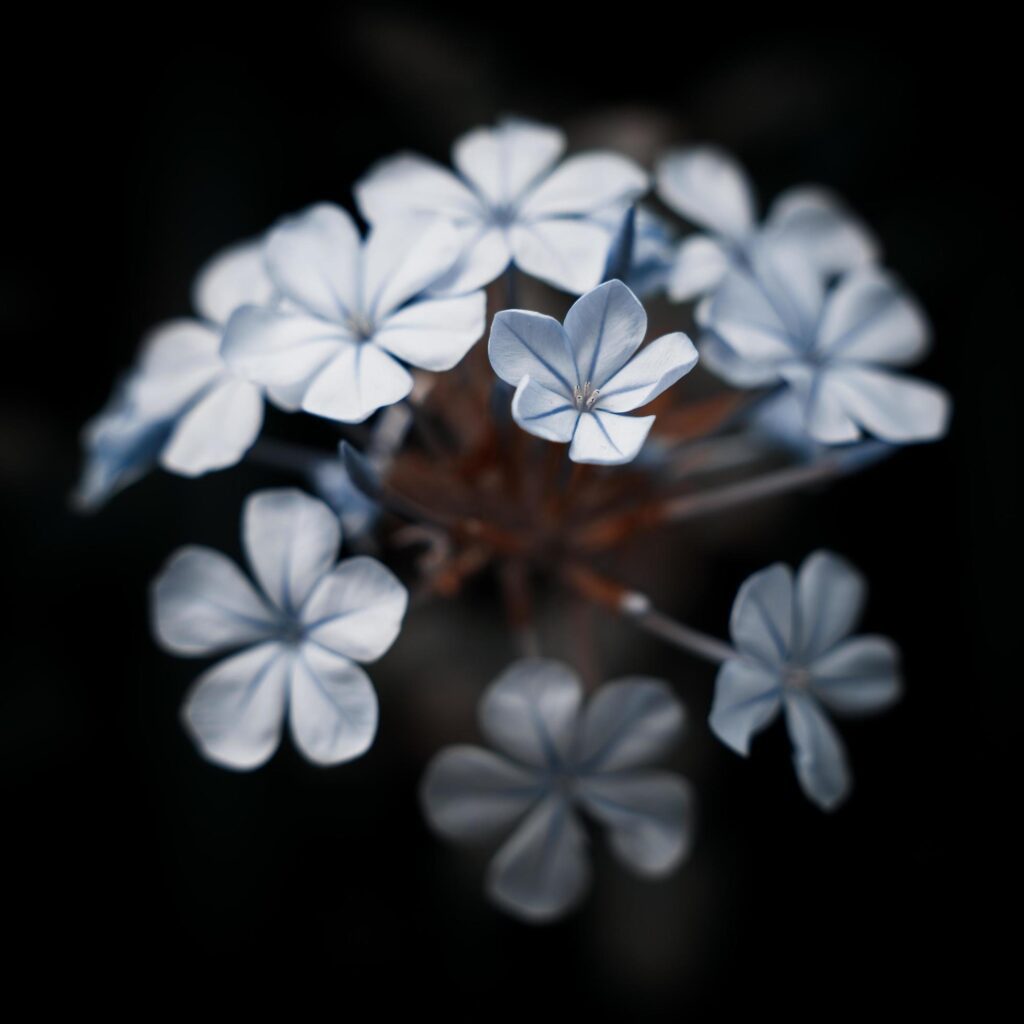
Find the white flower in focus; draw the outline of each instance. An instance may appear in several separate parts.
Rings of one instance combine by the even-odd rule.
[[[599,284],[613,230],[598,216],[616,208],[620,212],[648,189],[648,176],[636,163],[621,155],[603,151],[578,154],[558,163],[566,147],[565,135],[557,128],[509,118],[493,128],[479,127],[460,137],[453,146],[452,159],[458,175],[422,156],[403,153],[378,163],[355,187],[356,200],[363,216],[374,225],[409,214],[440,214],[459,230],[461,255],[451,274],[435,285],[435,291],[458,292],[480,287],[496,279],[512,262],[524,272],[576,295]]]
[[[407,591],[388,569],[370,557],[355,557],[335,563],[342,535],[337,518],[324,503],[294,489],[260,490],[247,499],[243,515],[243,546],[260,589],[255,588],[233,561],[211,549],[191,545],[174,554],[152,586],[153,631],[161,644],[175,654],[200,657],[236,651],[198,677],[183,705],[183,723],[207,760],[242,771],[263,765],[277,749],[286,717],[296,745],[309,760],[325,766],[348,761],[367,751],[376,733],[378,713],[377,698],[370,680],[356,662],[373,662],[387,651],[398,634],[407,604]]]
[[[763,237],[779,237],[800,248],[806,258],[825,274],[839,273],[876,260],[879,247],[867,228],[845,208],[839,199],[820,187],[803,186],[787,190],[772,205],[763,224],[757,224],[754,190],[745,172],[732,156],[712,146],[698,146],[671,151],[660,161],[656,170],[656,189],[664,203],[708,233],[688,235],[679,245],[668,284],[668,295],[675,301],[687,301],[714,290],[731,267],[747,265],[751,248]]]
[[[212,258],[200,272],[193,289],[193,304],[202,319],[177,319],[156,327],[144,341],[137,364],[119,383],[106,407],[82,431],[87,460],[73,500],[81,510],[93,510],[159,463],[165,470],[185,476],[195,476],[236,464],[257,439],[263,420],[263,390],[225,364],[219,353],[223,325],[237,306],[249,303],[268,304],[274,301],[273,288],[263,268],[262,243],[246,243],[230,248]]]
[[[920,361],[930,345],[929,324],[915,300],[883,269],[869,265],[844,274],[831,288],[798,248],[775,240],[765,241],[753,250],[750,271],[732,269],[714,294],[700,304],[698,319],[706,332],[701,341],[702,364],[738,388],[786,384],[799,402],[805,431],[816,441],[826,444],[852,443],[866,432],[892,444],[934,440],[946,432],[950,409],[949,396],[938,386],[901,375],[891,369]]]
[[[751,737],[769,725],[782,709],[794,751],[794,764],[799,783],[808,798],[825,810],[834,810],[848,794],[852,782],[842,741],[824,712],[852,716],[884,711],[900,697],[899,650],[890,639],[875,635],[850,636],[860,616],[866,593],[865,581],[847,562],[830,552],[818,551],[807,557],[794,580],[790,567],[778,563],[751,576],[741,587],[731,612],[730,631],[738,657],[722,663],[717,679],[709,726],[724,743],[743,756],[748,754]]]
[[[571,444],[569,455],[573,462],[619,464],[633,460],[643,444],[656,416],[637,417],[626,414],[650,402],[694,367],[698,353],[685,333],[666,334],[641,349],[648,321],[642,304],[620,280],[606,282],[579,298],[570,309],[563,325],[551,317],[523,310],[501,311],[494,317],[488,348],[492,368],[501,379],[517,387],[512,404],[513,418],[522,429],[546,440]]]
[[[269,233],[264,254],[268,272],[283,301],[278,310],[244,306],[230,318],[221,349],[227,363],[266,386],[276,402],[341,422],[361,422],[381,408],[402,400],[412,391],[413,379],[403,363],[436,372],[452,368],[483,334],[486,313],[484,292],[441,298],[425,296],[424,291],[450,268],[459,253],[458,233],[442,220],[406,219],[374,227],[364,242],[348,213],[334,204],[319,204],[279,224]]]
[[[670,873],[688,854],[692,835],[692,797],[689,785],[679,776],[645,767],[666,752],[681,728],[683,709],[662,681],[638,677],[604,684],[581,711],[582,695],[579,680],[567,666],[555,661],[528,659],[514,663],[484,692],[479,709],[481,730],[500,753],[472,746],[453,746],[438,753],[428,767],[421,790],[423,808],[432,827],[445,837],[465,841],[484,841],[509,835],[490,863],[487,886],[490,897],[504,909],[528,921],[541,923],[565,914],[584,894],[589,883],[588,840],[579,811],[606,828],[612,852],[629,868],[643,877],[658,878]]]

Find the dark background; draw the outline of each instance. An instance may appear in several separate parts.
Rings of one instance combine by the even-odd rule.
[[[339,1014],[399,1000],[459,1017],[516,1009],[645,1018],[712,1011],[804,1014],[850,1007],[980,1005],[1008,968],[1010,947],[995,943],[987,913],[1018,923],[1004,871],[1017,858],[1009,829],[1019,798],[1008,795],[1020,671],[1007,665],[1020,600],[1009,559],[1019,402],[1008,360],[1020,337],[1006,241],[1014,235],[1006,142],[1016,123],[1001,107],[1009,81],[995,27],[902,27],[863,11],[842,26],[766,27],[725,11],[721,24],[648,8],[556,18],[551,7],[423,14],[411,5],[389,4],[220,14],[210,7],[151,8],[134,24],[121,17],[40,15],[7,38],[7,197],[0,422],[0,483],[7,545],[0,748],[11,978],[41,967],[55,989],[114,998],[130,981],[153,1007],[177,996],[199,1008],[198,985],[219,988],[231,1006],[284,994],[292,1004],[323,1000]],[[201,762],[176,722],[182,692],[199,667],[158,653],[149,638],[145,589],[165,557],[182,542],[208,543],[237,555],[237,513],[246,492],[283,478],[247,465],[191,483],[156,473],[89,519],[70,514],[65,500],[78,472],[77,434],[153,322],[188,312],[191,275],[211,252],[318,198],[349,202],[349,186],[372,161],[404,147],[444,159],[452,138],[507,111],[563,123],[575,145],[613,138],[642,157],[663,141],[713,140],[737,152],[766,200],[789,184],[816,180],[838,189],[879,233],[889,262],[921,297],[935,324],[936,350],[920,371],[950,389],[957,405],[951,434],[827,491],[696,533],[674,611],[721,634],[734,590],[751,570],[828,545],[863,567],[873,585],[866,627],[895,636],[904,649],[908,696],[891,715],[845,727],[857,780],[855,796],[836,816],[821,815],[799,795],[780,729],[761,739],[747,763],[707,738],[711,669],[607,625],[608,669],[656,670],[677,681],[694,717],[679,764],[701,792],[701,830],[693,858],[670,883],[637,883],[598,851],[595,890],[582,911],[550,929],[528,929],[491,910],[480,893],[483,864],[428,834],[414,796],[422,765],[438,746],[476,738],[466,702],[512,655],[480,603],[427,610],[373,674],[382,698],[382,732],[369,756],[339,770],[313,770],[287,744],[265,770],[242,776]]]

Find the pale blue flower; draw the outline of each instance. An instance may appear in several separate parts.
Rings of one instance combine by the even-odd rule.
[[[746,757],[752,736],[769,725],[782,710],[793,746],[796,775],[805,794],[822,809],[833,810],[848,794],[852,783],[843,743],[825,713],[854,716],[878,712],[891,706],[900,697],[899,652],[892,640],[876,635],[850,636],[860,616],[866,593],[865,581],[846,561],[831,553],[819,550],[806,559],[794,580],[790,567],[778,563],[751,576],[741,587],[732,610],[730,629],[737,657],[723,662],[718,674],[709,725],[717,736],[735,751]]]
[[[878,257],[878,245],[866,227],[844,207],[839,199],[821,187],[803,186],[787,190],[774,201],[763,224],[757,225],[755,193],[745,172],[732,156],[713,146],[697,146],[669,151],[656,168],[656,192],[670,208],[705,230],[705,234],[689,234],[679,246],[667,288],[671,299],[683,302],[714,290],[731,267],[746,265],[753,245],[762,237],[782,237],[799,249],[824,274],[838,273],[867,264]]]
[[[338,519],[324,503],[292,488],[258,491],[246,500],[243,516],[243,545],[259,590],[229,558],[207,547],[188,546],[173,555],[152,586],[153,631],[163,647],[179,655],[200,657],[236,651],[203,673],[192,686],[182,709],[183,723],[204,756],[214,763],[240,770],[256,768],[268,760],[278,747],[286,718],[299,751],[316,764],[331,765],[357,758],[371,746],[377,728],[378,706],[372,683],[356,662],[372,662],[385,653],[398,634],[407,604],[407,591],[388,569],[370,557],[355,557],[336,563],[341,536]]]
[[[195,476],[236,464],[256,440],[263,421],[263,390],[223,362],[219,350],[223,326],[235,308],[246,303],[272,303],[276,296],[263,268],[261,243],[246,243],[230,248],[212,258],[199,273],[193,291],[194,305],[202,319],[179,319],[157,326],[144,341],[137,364],[119,383],[106,407],[84,427],[82,441],[87,454],[84,470],[73,498],[79,509],[92,510],[157,465],[180,475]]]
[[[873,264],[845,273],[831,287],[799,248],[777,239],[764,240],[752,250],[750,269],[732,269],[712,296],[701,302],[697,316],[705,332],[701,339],[702,364],[738,388],[786,385],[798,399],[805,431],[818,443],[835,444],[857,441],[865,432],[891,444],[933,440],[946,433],[950,409],[949,396],[938,386],[899,374],[892,370],[922,359],[930,344],[929,323],[915,300],[885,271]]]
[[[666,222],[642,206],[631,204],[624,213],[617,210],[597,217],[614,231],[602,276],[603,280],[620,279],[640,298],[665,290],[672,269],[675,252],[674,238]]]
[[[241,307],[229,321],[221,349],[227,363],[265,386],[280,404],[341,422],[362,422],[377,410],[404,399],[413,388],[413,378],[404,364],[438,372],[452,368],[484,333],[486,304],[483,292],[441,298],[424,295],[425,290],[450,268],[461,250],[457,231],[441,220],[407,219],[375,226],[364,242],[348,213],[334,204],[319,204],[279,224],[269,234],[264,255],[268,272],[283,301],[279,308]]]
[[[550,441],[570,443],[569,458],[580,463],[620,464],[634,459],[643,444],[656,416],[635,417],[626,414],[650,402],[694,367],[698,353],[685,333],[666,334],[640,349],[647,327],[647,315],[637,297],[619,280],[606,282],[579,298],[570,309],[563,325],[551,317],[523,310],[506,310],[495,315],[489,341],[489,355],[493,369],[502,380],[517,387],[511,407],[515,422],[525,431]]]
[[[648,175],[633,161],[612,152],[591,152],[575,155],[559,163],[567,143],[561,129],[508,118],[493,128],[478,127],[456,140],[451,155],[457,173],[416,154],[401,154],[378,163],[354,188],[361,214],[374,225],[410,214],[441,214],[460,232],[461,257],[448,276],[434,285],[436,291],[467,291],[495,280],[512,262],[524,272],[576,295],[599,283],[614,228],[601,221],[600,214],[623,209],[648,189]]]
[[[454,746],[441,751],[428,766],[421,790],[422,805],[431,827],[447,838],[469,842],[505,839],[489,866],[487,889],[492,899],[505,910],[530,922],[547,922],[564,914],[582,898],[589,884],[588,837],[579,812],[605,828],[612,851],[628,868],[645,878],[660,878],[672,871],[686,857],[692,841],[692,793],[687,781],[676,775],[646,767],[669,749],[683,722],[683,709],[663,682],[637,676],[605,684],[582,706],[582,690],[575,672],[560,662],[528,658],[513,664],[482,695],[479,712],[481,730],[499,753],[473,746]]]

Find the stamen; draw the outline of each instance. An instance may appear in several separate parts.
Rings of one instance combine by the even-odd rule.
[[[582,387],[579,385],[574,386],[574,404],[578,411],[590,411],[596,403],[600,393],[600,389],[592,388],[591,382],[587,380]]]

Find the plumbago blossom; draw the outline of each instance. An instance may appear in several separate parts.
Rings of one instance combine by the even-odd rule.
[[[523,310],[502,311],[495,316],[488,347],[491,364],[499,378],[516,387],[511,410],[518,426],[543,439],[570,444],[569,457],[576,463],[620,464],[636,458],[656,416],[635,417],[626,414],[652,401],[694,367],[698,353],[687,335],[679,332],[661,337],[639,351],[647,329],[647,317],[642,305],[623,283],[614,279],[592,290],[573,303],[563,325],[551,317]]]
[[[309,760],[324,766],[348,761],[366,752],[376,734],[378,711],[374,687],[357,662],[372,662],[385,653],[398,635],[407,604],[407,591],[388,569],[370,557],[355,557],[336,563],[341,534],[337,517],[324,503],[292,488],[257,492],[247,499],[243,516],[243,544],[261,594],[232,561],[214,550],[190,545],[174,554],[154,583],[152,593],[153,629],[161,645],[175,654],[197,657],[239,651],[199,676],[183,706],[183,722],[205,757],[228,768],[252,769],[266,762],[277,748],[286,716],[296,745]]]
[[[724,661],[718,673],[709,724],[716,735],[736,752],[747,757],[752,736],[768,726],[783,711],[794,750],[794,764],[798,780],[807,797],[825,810],[833,810],[847,797],[852,782],[842,742],[825,713],[856,716],[884,711],[900,697],[899,651],[890,639],[875,635],[850,636],[860,616],[866,595],[865,581],[847,562],[830,552],[818,551],[807,557],[795,578],[789,567],[779,563],[754,574],[741,587],[732,610],[730,629],[737,656]]]
[[[589,884],[588,839],[579,812],[605,829],[612,851],[625,866],[642,877],[659,878],[672,871],[689,853],[692,831],[692,797],[689,784],[677,775],[648,768],[670,748],[682,726],[683,710],[664,682],[637,676],[602,685],[583,706],[580,680],[568,666],[550,660],[528,659],[514,663],[483,693],[479,709],[480,728],[499,753],[472,746],[455,746],[439,752],[427,768],[420,795],[428,821],[443,837],[480,843],[508,836],[490,864],[487,887],[490,896],[500,907],[530,922],[545,922],[563,915],[582,898]]]

